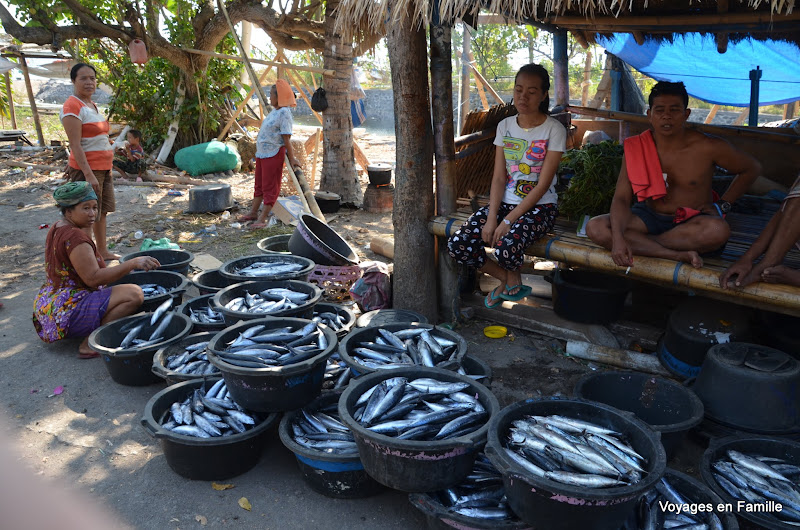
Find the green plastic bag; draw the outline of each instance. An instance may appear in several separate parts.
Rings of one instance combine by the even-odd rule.
[[[182,148],[175,154],[174,159],[176,166],[193,176],[235,169],[241,162],[240,156],[236,150],[224,143],[215,140],[210,142]]]
[[[155,249],[170,249],[179,250],[180,248],[178,244],[171,242],[169,238],[164,237],[160,239],[156,240],[149,238],[145,238],[142,243],[140,247],[140,251],[143,251]]]

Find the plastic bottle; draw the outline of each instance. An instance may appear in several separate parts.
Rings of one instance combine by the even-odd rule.
[[[231,216],[230,211],[227,211],[227,210],[223,212],[221,216],[222,220],[228,220]]]
[[[140,230],[138,230],[134,232],[134,239],[136,239],[138,240],[143,238],[143,232]]]
[[[238,222],[234,222],[230,224],[230,227],[234,229],[240,229],[242,225]]]

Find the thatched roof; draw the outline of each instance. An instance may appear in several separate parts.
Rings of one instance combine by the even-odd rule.
[[[479,11],[500,14],[511,23],[531,23],[550,29],[568,29],[582,42],[593,42],[598,34],[625,32],[634,34],[637,40],[671,38],[672,34],[691,32],[713,33],[718,35],[718,45],[722,51],[728,38],[735,41],[745,38],[786,40],[800,45],[800,13],[793,13],[794,0],[621,0],[561,0],[427,0],[341,0],[338,12],[338,23],[361,29],[380,30],[384,24],[401,23],[426,26],[432,22],[434,6],[443,21],[476,20]]]

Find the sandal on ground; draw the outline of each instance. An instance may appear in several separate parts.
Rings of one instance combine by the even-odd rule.
[[[248,226],[251,230],[262,229],[266,228],[266,223],[264,222],[260,222],[256,221],[249,224],[249,226]]]
[[[96,352],[92,351],[91,352],[81,353],[78,354],[78,358],[81,359],[91,359],[100,357],[100,354]]]
[[[500,298],[509,301],[518,301],[530,295],[532,291],[532,287],[521,284],[513,286],[506,286],[506,290],[498,296]],[[517,288],[519,288],[519,291],[512,295],[507,292]]]
[[[488,293],[485,298],[484,303],[485,307],[490,308],[488,309],[493,309],[502,303],[501,295],[496,296],[498,297],[493,296],[497,288]]]
[[[257,216],[254,216],[249,214],[245,214],[238,217],[237,216],[237,221],[240,222],[244,222],[253,221],[257,220]]]

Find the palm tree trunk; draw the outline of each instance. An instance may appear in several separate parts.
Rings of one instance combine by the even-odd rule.
[[[361,190],[355,165],[349,93],[353,58],[352,36],[335,31],[335,17],[331,15],[339,4],[338,0],[333,0],[326,4],[324,68],[335,71],[334,75],[324,76],[323,82],[329,107],[323,113],[324,150],[320,185],[321,189],[339,194],[343,204],[361,205],[362,199]]]
[[[393,89],[396,141],[396,167],[393,217],[395,249],[393,307],[418,311],[434,322],[437,318],[436,291],[435,238],[428,232],[427,223],[434,211],[432,176],[433,172],[432,129],[428,83],[426,38],[424,30],[401,23],[394,23],[388,33],[388,44]]]

